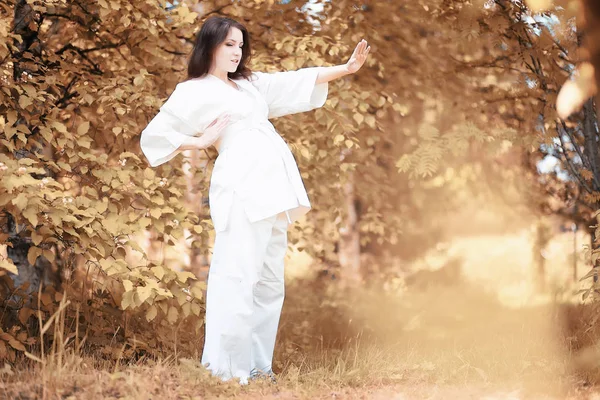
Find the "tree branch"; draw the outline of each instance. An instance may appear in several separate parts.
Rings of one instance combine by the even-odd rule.
[[[583,179],[576,171],[569,158],[567,154],[567,152],[562,135],[558,135],[561,145],[563,151],[561,153],[563,156],[566,162],[566,164],[574,177],[575,177],[581,186],[582,187],[589,193],[593,193],[593,192],[586,183]]]

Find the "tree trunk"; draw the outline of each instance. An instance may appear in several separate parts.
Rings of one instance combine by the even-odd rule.
[[[18,275],[8,273],[14,288],[25,287],[25,297],[13,293],[7,300],[7,305],[16,308],[20,308],[26,300],[31,299],[29,295],[38,291],[41,284],[56,285],[60,284],[59,273],[52,270],[52,264],[43,256],[39,256],[32,265],[28,260],[29,249],[32,247],[31,232],[26,229],[26,225],[17,224],[17,219],[6,210],[2,210],[6,221],[3,231],[8,234],[8,240],[7,255],[17,268]],[[40,20],[26,0],[20,0],[15,7],[13,26],[14,33],[21,36],[22,41],[13,40],[13,45],[19,50],[13,54],[13,78],[16,82],[21,81],[24,74],[35,75],[39,72],[29,71],[23,67],[26,53],[30,53],[27,57],[41,58],[42,52],[42,47],[38,37],[38,31],[33,29]],[[17,159],[29,156],[30,150],[17,150],[13,156]],[[45,149],[32,148],[31,152],[39,152]],[[22,122],[27,124],[27,120]]]
[[[591,227],[590,230],[590,245],[592,257],[592,264],[591,266],[594,271],[593,278],[593,287],[594,293],[597,289],[598,275],[598,268],[600,264],[600,257],[595,259],[594,254],[600,252],[600,244],[598,238],[596,234],[596,228]],[[598,224],[598,218],[595,218],[595,220],[591,222],[589,226],[593,226],[594,224]]]

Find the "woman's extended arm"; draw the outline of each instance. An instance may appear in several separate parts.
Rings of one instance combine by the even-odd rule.
[[[364,39],[359,42],[350,58],[346,64],[328,67],[321,67],[317,77],[316,84],[324,83],[358,71],[364,63],[370,51],[370,47]]]

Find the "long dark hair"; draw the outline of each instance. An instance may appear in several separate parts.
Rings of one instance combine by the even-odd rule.
[[[187,79],[199,78],[207,74],[211,66],[214,52],[218,45],[225,41],[231,28],[236,28],[240,30],[243,36],[242,55],[241,59],[235,72],[227,74],[230,79],[243,78],[249,79],[251,72],[247,65],[251,55],[250,38],[247,29],[240,23],[232,19],[224,17],[213,16],[206,20],[196,38],[193,50],[189,60],[188,69],[188,75]]]

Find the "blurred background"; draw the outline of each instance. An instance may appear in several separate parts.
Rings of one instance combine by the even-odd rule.
[[[206,394],[222,393],[196,366],[202,351],[205,283],[214,237],[207,202],[209,177],[217,151],[189,151],[157,169],[149,168],[139,148],[139,134],[186,74],[187,58],[203,21],[211,15],[228,16],[246,25],[252,37],[252,70],[276,71],[346,63],[358,41],[366,38],[372,50],[360,73],[331,82],[324,108],[272,121],[294,152],[314,209],[290,229],[286,273],[287,291],[275,356],[275,368],[290,391],[383,385],[455,385],[459,387],[500,386],[566,396],[594,386],[598,376],[597,280],[600,167],[597,88],[600,78],[600,7],[592,0],[503,0],[357,1],[343,0],[69,1],[9,0],[0,4],[0,175],[1,273],[0,362],[6,394],[26,390],[41,396],[60,392],[89,371],[115,371],[150,363],[175,366],[180,380],[190,371]],[[26,374],[41,374],[44,384],[30,384]],[[132,396],[146,397],[140,384]]]

